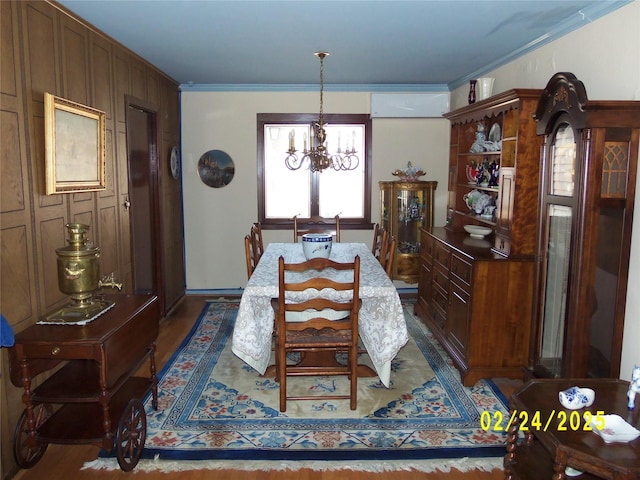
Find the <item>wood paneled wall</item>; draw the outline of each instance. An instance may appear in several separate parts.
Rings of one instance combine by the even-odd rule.
[[[162,268],[164,281],[160,293],[168,311],[184,296],[183,224],[181,183],[169,174],[169,155],[172,145],[180,145],[179,90],[177,82],[53,1],[0,1],[0,91],[0,255],[0,310],[17,332],[34,323],[39,316],[66,303],[67,297],[58,290],[55,249],[66,245],[66,222],[80,222],[90,225],[89,238],[101,248],[100,265],[102,276],[113,272],[117,281],[123,282],[125,291],[132,290],[132,267],[129,216],[124,206],[128,193],[125,96],[130,95],[155,105],[158,110],[158,150],[162,243],[163,249]],[[106,111],[106,189],[100,192],[45,195],[44,110],[44,91]],[[7,348],[0,351],[0,387],[1,477],[7,477],[15,471],[12,450],[13,431],[22,409],[21,390],[10,383]]]

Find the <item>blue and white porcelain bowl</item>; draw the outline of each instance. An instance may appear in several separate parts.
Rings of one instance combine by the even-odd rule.
[[[314,258],[329,258],[332,246],[332,235],[323,233],[309,233],[302,236],[302,242],[303,252],[307,260]]]
[[[575,386],[560,392],[559,393],[559,400],[563,407],[570,409],[577,409],[591,406],[595,399],[595,394],[594,390],[587,388],[583,388],[576,386]]]

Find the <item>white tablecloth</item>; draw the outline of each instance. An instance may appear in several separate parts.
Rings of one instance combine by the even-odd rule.
[[[360,295],[362,302],[359,318],[359,331],[362,342],[368,353],[381,382],[388,387],[390,382],[390,362],[409,339],[400,299],[395,287],[367,246],[362,243],[333,243],[330,259],[341,262],[352,262],[356,255],[360,255],[361,262],[360,283]],[[267,247],[248,283],[242,296],[233,335],[232,350],[235,354],[261,374],[265,372],[269,364],[271,353],[271,342],[274,323],[274,313],[270,303],[272,298],[278,296],[278,258],[282,255],[287,263],[299,263],[305,260],[302,250],[302,243],[271,243]],[[310,289],[297,295],[317,294],[316,290]],[[301,280],[304,274],[297,274],[299,278],[291,277],[293,281]],[[340,272],[345,276],[353,275],[349,272]],[[289,300],[296,301],[295,296]],[[336,279],[340,277],[336,271]]]

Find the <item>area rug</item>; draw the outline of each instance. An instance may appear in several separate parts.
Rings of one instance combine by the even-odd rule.
[[[450,359],[421,321],[413,315],[413,303],[405,302],[403,306],[411,338],[393,362],[390,388],[385,388],[376,377],[358,379],[358,409],[351,412],[348,400],[289,401],[285,413],[279,412],[279,387],[273,378],[263,377],[231,353],[231,341],[238,302],[221,300],[208,302],[191,332],[159,374],[159,410],[152,409],[150,398],[146,399],[147,434],[143,457],[136,469],[167,471],[210,468],[259,469],[309,468],[383,471],[415,468],[424,471],[477,468],[484,470],[500,468],[505,450],[506,434],[482,430],[479,420],[483,412],[507,414],[506,399],[491,380],[482,380],[472,387],[463,387]],[[308,377],[289,379],[289,391],[348,391],[348,380],[343,377]],[[96,461],[88,463],[85,468],[118,468],[116,460],[103,452]],[[368,363],[365,353],[359,363]]]

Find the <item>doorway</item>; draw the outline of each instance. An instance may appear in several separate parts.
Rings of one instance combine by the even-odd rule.
[[[163,308],[162,291],[160,246],[158,194],[158,186],[157,109],[146,102],[127,96],[126,100],[127,148],[129,186],[131,247],[133,278],[133,292],[141,294],[157,294],[161,312]]]

